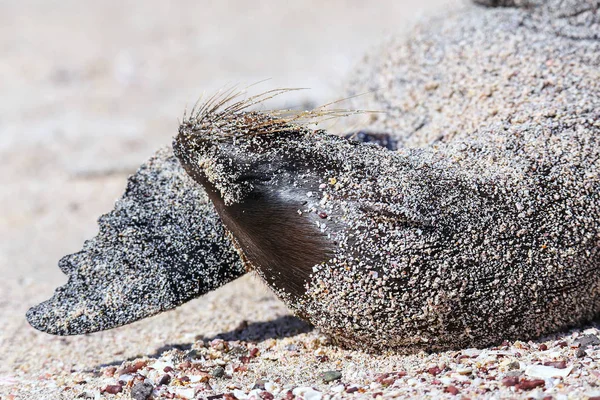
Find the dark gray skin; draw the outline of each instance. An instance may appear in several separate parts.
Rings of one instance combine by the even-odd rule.
[[[526,11],[513,9],[469,11],[460,28],[466,32],[486,30],[480,37],[431,27],[431,53],[405,61],[429,72],[422,80],[434,77],[445,106],[471,113],[473,129],[467,124],[452,126],[459,117],[451,116],[444,122],[439,99],[425,90],[418,102],[409,85],[420,80],[391,78],[389,87],[400,86],[385,97],[376,92],[374,101],[389,113],[382,118],[393,137],[380,143],[400,149],[394,152],[375,145],[353,142],[308,129],[289,118],[244,110],[248,103],[227,104],[216,98],[183,122],[173,148],[183,168],[175,165],[173,156],[162,154],[150,162],[154,174],[168,173],[169,180],[137,179],[94,241],[86,244],[84,252],[60,263],[71,280],[48,301],[27,313],[32,326],[54,334],[77,334],[114,327],[166,310],[240,276],[247,269],[254,269],[291,309],[348,347],[406,352],[492,345],[506,339],[529,339],[587,322],[600,312],[600,165],[600,100],[597,76],[600,65],[595,22],[586,27],[579,22],[583,17],[595,21],[591,2],[572,0],[576,12],[565,17],[556,2],[527,2]],[[473,42],[482,50],[480,63],[474,64],[476,89],[485,84],[500,92],[493,105],[499,109],[488,114],[475,106],[493,95],[475,101],[461,84],[474,73],[450,71],[456,57],[473,50]],[[530,64],[517,69],[512,59],[493,46],[506,42],[540,66],[529,75]],[[425,127],[413,113],[423,113],[431,122]],[[176,215],[168,230],[161,219]],[[384,60],[380,68],[382,78],[389,64]],[[208,206],[202,186],[215,207]],[[429,126],[454,127],[446,132]],[[407,65],[397,67],[407,76]]]
[[[99,232],[96,237],[85,242],[82,251],[60,259],[59,266],[69,278],[68,283],[57,289],[52,298],[30,309],[27,314],[28,322],[38,330],[57,335],[78,335],[118,327],[173,308],[220,286],[242,275],[245,271],[204,191],[187,176],[170,149],[161,149],[130,178],[124,195],[115,205],[115,209],[99,219]]]

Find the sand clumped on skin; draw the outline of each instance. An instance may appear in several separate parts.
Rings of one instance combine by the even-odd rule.
[[[171,309],[241,276],[245,271],[205,193],[184,172],[170,148],[160,150],[130,177],[124,195],[115,204],[115,209],[99,219],[99,234],[85,242],[82,250],[59,260],[59,267],[69,278],[68,284],[58,289],[53,298],[28,311],[27,319],[36,328],[52,334],[69,335],[88,333],[117,327]],[[206,240],[196,240],[199,236]]]

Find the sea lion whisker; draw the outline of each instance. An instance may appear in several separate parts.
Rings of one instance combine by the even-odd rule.
[[[224,88],[220,90],[217,95],[212,97],[202,108],[196,115],[196,119],[200,122],[206,117],[209,116],[214,115],[216,110],[223,104],[223,100],[229,98],[234,93],[234,97],[241,96],[246,92],[241,91],[237,91],[237,85],[232,86],[234,87],[228,88]]]
[[[231,88],[225,92],[223,94],[219,99],[210,109],[206,111],[206,114],[213,115],[211,114],[216,114],[218,110],[226,104],[230,102],[234,99],[242,96],[247,93],[247,89],[237,90],[238,85],[236,85]]]
[[[194,104],[190,112],[190,118],[195,115],[196,110],[205,95],[205,91],[203,91]],[[187,106],[185,110],[184,109],[184,114],[183,121],[187,121],[186,116]]]
[[[257,104],[263,103],[266,101],[285,93],[293,91],[306,90],[306,88],[283,88],[279,89],[275,89],[264,92],[250,97],[246,100],[235,103],[232,106],[232,110],[225,110],[228,112],[224,115],[229,115],[235,112],[238,112],[244,110]]]

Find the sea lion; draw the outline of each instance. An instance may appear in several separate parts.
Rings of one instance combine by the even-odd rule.
[[[183,122],[173,145],[185,186],[198,193],[203,186],[216,211],[212,211],[205,200],[181,199],[181,204],[203,204],[197,220],[184,229],[182,252],[191,254],[193,263],[181,264],[183,271],[214,268],[230,271],[219,257],[206,258],[206,254],[225,254],[233,272],[192,291],[171,289],[178,281],[166,275],[159,287],[145,285],[173,261],[146,264],[140,248],[163,227],[151,215],[183,211],[186,206],[160,201],[136,205],[134,214],[143,211],[150,222],[136,241],[138,248],[117,247],[117,253],[134,252],[136,261],[114,277],[110,271],[114,261],[97,263],[106,247],[85,263],[74,257],[67,271],[75,282],[97,282],[96,271],[118,291],[123,277],[137,276],[134,286],[147,295],[125,302],[94,298],[74,301],[88,289],[83,284],[64,300],[70,284],[27,314],[31,324],[43,330],[61,334],[80,333],[119,325],[170,308],[251,269],[256,271],[290,308],[345,346],[378,350],[418,351],[492,345],[507,339],[528,339],[589,321],[600,312],[600,143],[600,26],[596,2],[573,0],[562,8],[555,1],[483,2],[519,6],[499,9],[472,7],[445,21],[424,25],[398,47],[391,45],[365,71],[359,72],[352,86],[357,90],[387,87],[361,99],[364,107],[386,111],[368,126],[367,132],[388,132],[396,151],[311,130],[292,116],[246,110],[253,101],[228,103],[229,95],[212,99]],[[75,318],[96,319],[93,302],[101,302],[105,310],[122,308],[123,318],[100,323],[71,323]],[[142,300],[163,294],[165,286],[179,294],[159,307]],[[203,229],[195,238],[193,231],[206,223],[218,233],[207,238]],[[129,237],[118,222],[115,229],[99,234]],[[211,248],[200,252],[187,251],[199,241]],[[149,252],[162,261],[162,251],[151,244]],[[92,254],[95,246],[89,245],[83,254]],[[167,230],[160,241],[173,237]],[[154,195],[163,196],[160,183]],[[192,217],[184,210],[180,220]],[[92,284],[94,293],[102,285]],[[213,276],[201,273],[202,280]]]

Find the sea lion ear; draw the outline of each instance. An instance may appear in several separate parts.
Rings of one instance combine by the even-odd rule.
[[[175,307],[218,287],[242,275],[245,271],[238,255],[233,248],[217,215],[202,188],[188,177],[169,148],[158,152],[129,179],[126,191],[113,210],[99,219],[99,234],[85,243],[82,250],[61,260],[58,265],[69,278],[67,284],[58,288],[52,298],[30,309],[27,314],[28,322],[38,330],[57,335],[83,334],[121,326]]]

